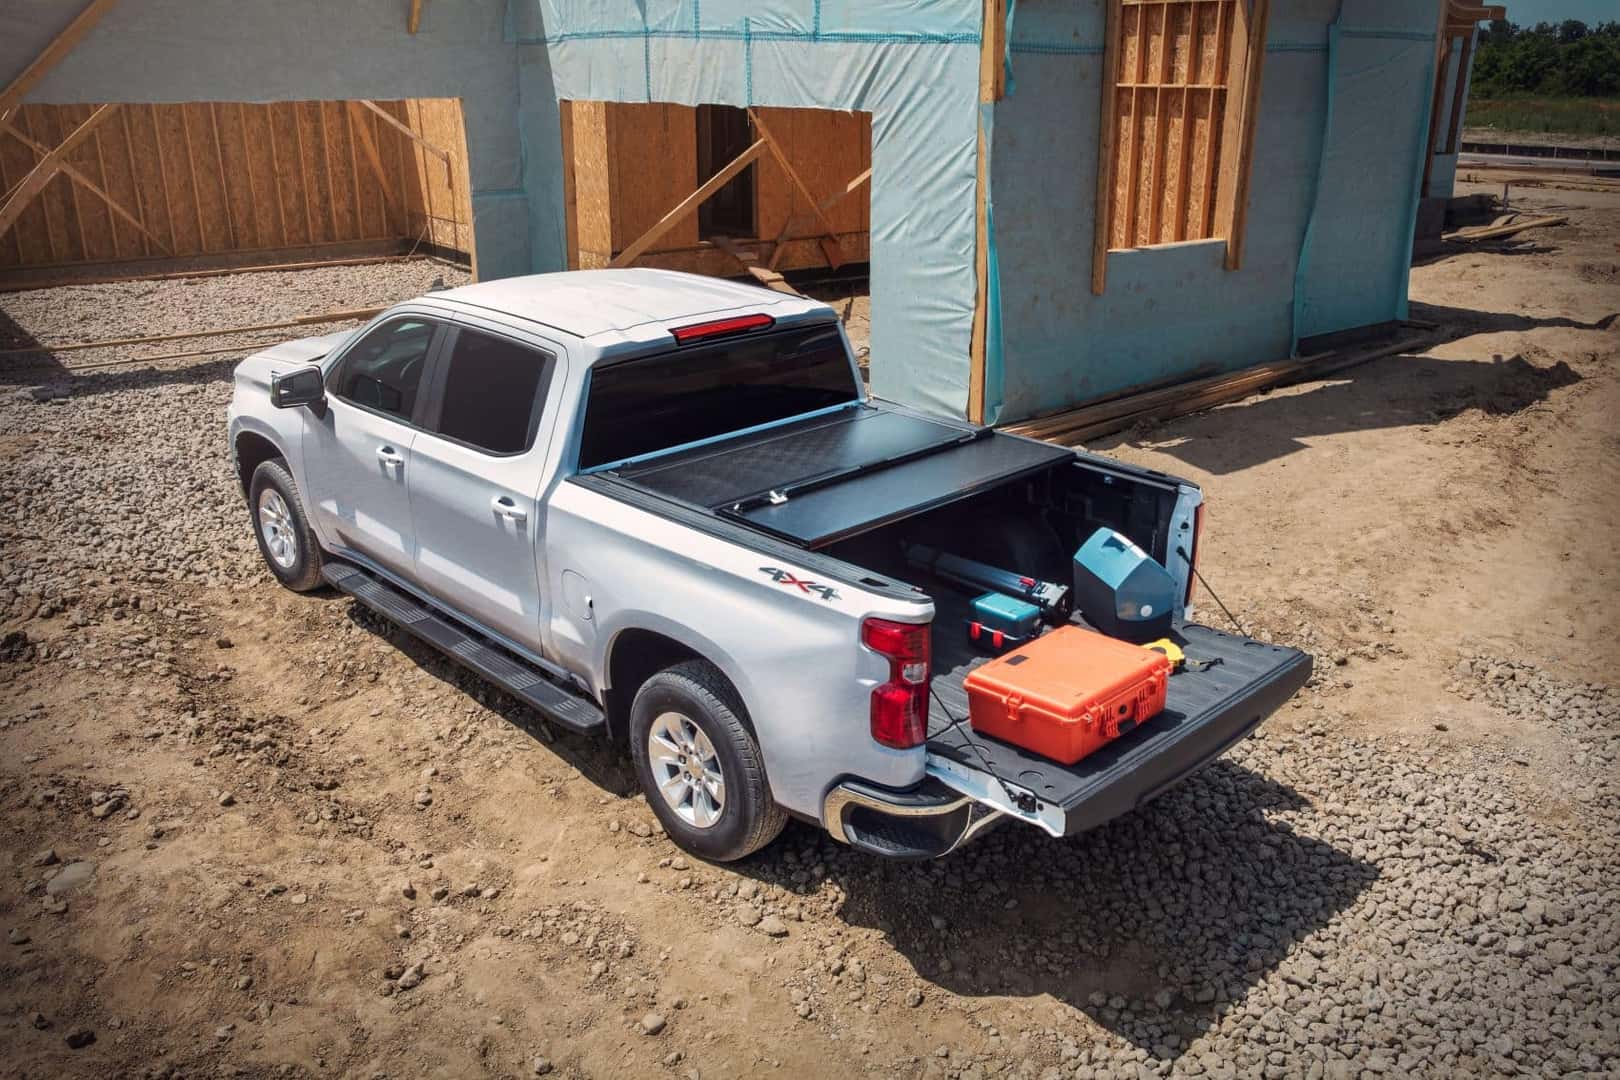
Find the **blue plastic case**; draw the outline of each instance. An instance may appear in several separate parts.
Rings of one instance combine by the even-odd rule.
[[[972,614],[967,627],[970,640],[996,652],[1022,644],[1038,635],[1041,621],[1041,609],[1035,605],[1016,598],[988,591],[972,600]]]

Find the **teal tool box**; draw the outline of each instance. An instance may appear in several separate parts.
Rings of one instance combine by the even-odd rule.
[[[1041,623],[1041,609],[1032,603],[995,592],[987,592],[973,599],[967,627],[969,639],[980,647],[999,652],[1025,643],[1038,635]]]
[[[1098,528],[1074,556],[1074,605],[1091,625],[1108,636],[1136,643],[1158,640],[1170,633],[1176,590],[1175,582],[1167,570],[1127,537],[1109,528]]]

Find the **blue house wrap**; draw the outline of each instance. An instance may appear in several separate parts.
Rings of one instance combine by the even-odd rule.
[[[397,0],[280,0],[273,4],[223,4],[209,0],[133,0],[116,6],[26,98],[45,103],[223,101],[452,97],[463,100],[480,275],[493,278],[566,266],[560,100],[591,100],[854,109],[872,113],[871,264],[873,387],[878,394],[949,414],[966,414],[973,372],[980,128],[986,133],[985,420],[1012,421],[1181,373],[1238,368],[1287,356],[1301,338],[1402,317],[1413,227],[1427,141],[1441,0],[1271,0],[1242,267],[1226,270],[1222,239],[1109,252],[1105,293],[1090,292],[1104,47],[1104,0],[1018,0],[1008,11],[1009,92],[1001,101],[980,103],[979,74],[985,3],[968,0],[427,0],[419,33],[410,35]],[[81,9],[83,0],[11,0],[0,7],[0,84],[10,82]]]

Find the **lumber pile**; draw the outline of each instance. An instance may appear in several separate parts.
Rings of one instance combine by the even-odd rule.
[[[1334,350],[1305,358],[1273,362],[1236,371],[1128,393],[1041,418],[1008,426],[1008,432],[1073,446],[1144,422],[1157,422],[1234,402],[1257,392],[1319,378],[1374,359],[1428,347],[1442,336],[1433,325],[1407,322],[1393,339],[1376,345]]]
[[[1445,236],[1444,239],[1451,241],[1476,242],[1506,238],[1530,229],[1566,224],[1568,220],[1566,216],[1543,216],[1490,227],[1462,229]]]

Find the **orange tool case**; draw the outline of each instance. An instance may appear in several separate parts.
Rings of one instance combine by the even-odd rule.
[[[972,729],[1025,748],[1064,764],[1073,764],[1157,714],[1164,708],[1172,665],[1166,655],[1074,626],[1063,626],[973,670],[965,680]]]

